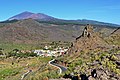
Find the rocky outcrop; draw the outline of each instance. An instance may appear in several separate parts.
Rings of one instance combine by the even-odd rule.
[[[76,40],[72,45],[70,50],[69,53],[77,53],[83,51],[96,50],[103,49],[101,50],[106,50],[108,46],[106,42],[100,37],[99,33],[95,32],[94,33],[93,25],[92,27],[89,23],[88,26],[87,24],[82,33],[82,35],[81,35],[77,38],[76,39]]]

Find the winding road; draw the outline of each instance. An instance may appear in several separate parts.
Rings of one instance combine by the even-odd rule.
[[[21,80],[25,80],[23,79],[31,72],[33,71],[31,70],[29,70],[21,76]]]
[[[61,65],[54,63],[55,59],[54,59],[50,61],[49,60],[49,64],[55,67],[59,68],[60,72],[58,73],[61,74],[63,72],[67,71],[67,68]],[[31,70],[29,70],[21,76],[21,80],[22,80],[31,72],[33,71]]]
[[[55,59],[54,59],[50,61],[49,60],[49,64],[55,67],[59,68],[60,72],[58,73],[62,74],[60,73],[67,71],[67,68],[61,65],[54,63]]]

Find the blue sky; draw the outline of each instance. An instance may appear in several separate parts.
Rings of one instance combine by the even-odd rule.
[[[25,11],[28,11],[36,13],[42,13],[47,14],[51,16],[63,19],[85,19],[96,20],[106,22],[115,23],[120,24],[120,0],[0,0],[0,21],[6,20],[7,19],[12,16]]]

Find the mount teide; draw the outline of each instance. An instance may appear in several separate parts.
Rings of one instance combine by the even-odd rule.
[[[93,20],[82,19],[72,20],[59,19],[45,14],[41,13],[34,13],[26,11],[24,12],[23,12],[8,19],[9,21],[14,20],[19,20],[30,19],[30,18],[35,20],[42,21],[48,21],[56,23],[65,23],[78,24],[86,24],[99,25],[110,26],[119,27],[119,25],[110,23],[101,22]]]
[[[7,20],[18,20],[31,19],[29,18],[37,20],[41,20],[45,21],[54,20],[55,18],[42,13],[34,13],[26,11],[22,13],[21,13],[10,18]]]

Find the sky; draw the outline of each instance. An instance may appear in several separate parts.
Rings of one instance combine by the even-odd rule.
[[[17,14],[21,13],[25,11],[27,11],[35,13],[43,13],[57,18],[70,20],[83,19],[95,20],[99,21],[112,23],[119,24],[120,24],[120,0],[0,0],[0,21],[2,21],[6,20],[11,17]]]

